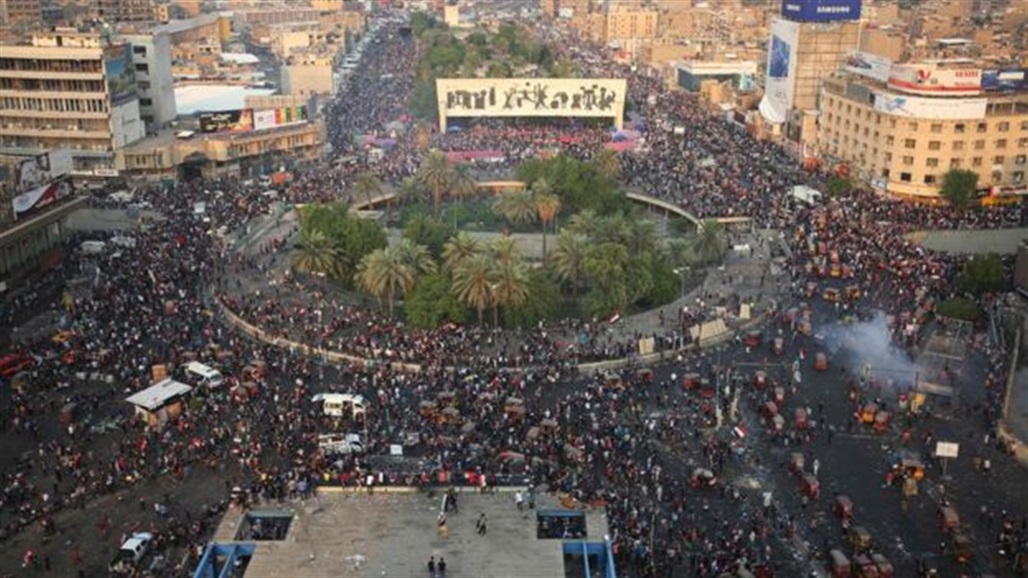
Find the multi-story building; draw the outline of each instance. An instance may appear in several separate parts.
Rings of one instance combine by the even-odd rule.
[[[139,96],[140,116],[146,127],[148,133],[155,133],[176,118],[174,79],[172,73],[172,47],[171,34],[159,27],[149,34],[127,34],[120,37],[132,45],[132,56]]]
[[[108,23],[115,24],[130,22],[147,22],[156,20],[155,2],[151,0],[94,0],[94,6],[97,16]]]
[[[243,26],[286,24],[302,22],[318,22],[321,11],[311,8],[297,8],[295,9],[257,10],[235,11],[234,16],[235,22]]]
[[[623,9],[619,8],[606,13],[604,42],[608,43],[615,42],[626,44],[630,44],[650,41],[656,37],[658,33],[659,12],[651,10]]]
[[[307,97],[314,95],[333,95],[336,89],[333,65],[334,58],[332,54],[310,52],[296,54],[288,58],[280,68],[280,76],[282,93]]]
[[[36,155],[57,149],[71,149],[74,175],[115,176],[114,155],[116,150],[145,136],[145,127],[140,117],[139,100],[131,48],[128,43],[113,43],[98,34],[59,30],[34,35],[31,45],[7,45],[0,48],[0,154],[19,156]]]
[[[37,24],[41,21],[42,15],[40,0],[0,0],[0,25],[32,25]]]
[[[984,92],[967,87],[965,96],[952,96],[940,90],[932,96],[930,88],[887,83],[852,75],[838,75],[824,81],[818,145],[824,159],[850,167],[851,173],[879,189],[899,196],[936,197],[944,175],[949,169],[968,169],[979,174],[979,187],[1005,193],[1025,192],[1028,167],[1028,92]]]

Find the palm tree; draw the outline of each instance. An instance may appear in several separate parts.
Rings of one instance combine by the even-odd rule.
[[[620,160],[615,152],[607,148],[602,148],[596,155],[593,161],[599,172],[605,179],[615,181],[619,179],[621,174],[621,169]]]
[[[627,244],[629,248],[630,254],[637,256],[644,251],[657,246],[658,239],[654,222],[648,219],[637,218],[626,221],[625,233],[627,234]]]
[[[323,275],[333,279],[340,279],[343,275],[344,258],[339,250],[322,231],[309,227],[301,227],[297,244],[297,251],[292,257],[292,265],[297,271],[308,274]]]
[[[593,209],[585,209],[573,215],[568,223],[568,228],[578,234],[590,238],[594,237],[599,228],[599,217]]]
[[[402,238],[393,248],[400,260],[409,267],[417,274],[430,274],[436,272],[438,267],[427,247],[415,243],[411,240],[407,238]]]
[[[557,244],[553,253],[551,263],[554,272],[560,281],[571,285],[573,293],[577,295],[578,288],[584,275],[584,262],[586,243],[586,238],[569,230],[563,230],[558,237]]]
[[[477,192],[478,188],[478,184],[471,171],[469,165],[462,164],[455,167],[451,187],[451,193],[455,199],[462,200],[474,196]]]
[[[401,204],[412,204],[425,199],[425,188],[419,180],[415,177],[406,177],[399,183],[397,193]]]
[[[448,241],[444,246],[443,252],[444,266],[453,273],[466,261],[482,252],[481,246],[479,242],[465,232],[460,232]]]
[[[522,306],[527,300],[529,296],[529,279],[527,267],[523,263],[516,261],[500,263],[495,270],[495,281],[492,286],[493,296],[494,327],[498,325],[498,310],[499,306],[514,308]]]
[[[441,208],[443,196],[452,185],[454,180],[454,169],[443,152],[438,150],[433,150],[423,159],[417,173],[417,178],[420,183],[429,190],[432,196],[435,216],[438,218]]]
[[[415,280],[415,270],[404,262],[401,254],[393,248],[386,248],[377,250],[365,256],[357,267],[356,280],[360,286],[380,300],[385,297],[388,303],[390,318],[394,315],[395,296],[405,294],[413,288]]]
[[[726,248],[724,239],[722,235],[723,229],[722,225],[714,219],[705,219],[701,223],[696,236],[693,241],[693,250],[698,257],[705,263],[712,263],[718,261],[723,257]]]
[[[531,193],[525,190],[518,190],[502,193],[494,202],[494,211],[513,224],[521,224],[533,221],[536,217],[536,210]]]
[[[476,309],[480,326],[483,321],[483,311],[493,302],[494,286],[493,264],[490,257],[484,254],[476,254],[461,263],[454,272],[452,289],[458,301]]]
[[[521,255],[519,250],[513,238],[508,236],[502,236],[494,239],[491,243],[489,249],[490,255],[498,265],[506,265],[520,261]]]
[[[354,185],[354,191],[357,196],[365,198],[367,201],[366,209],[370,210],[373,206],[373,197],[380,195],[383,191],[383,186],[380,180],[373,174],[369,172],[362,172],[356,178]]]
[[[549,188],[545,180],[541,179],[533,185],[533,189],[537,189],[533,197],[534,204],[541,224],[542,234],[542,244],[543,260],[546,261],[547,245],[547,228],[550,223],[553,222],[561,207],[561,203],[559,197],[549,192]]]

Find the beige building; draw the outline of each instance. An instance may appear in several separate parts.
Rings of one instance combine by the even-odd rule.
[[[41,20],[42,16],[40,0],[0,0],[0,25],[29,25],[38,24]]]
[[[903,61],[907,52],[908,40],[906,34],[900,29],[892,27],[865,27],[860,34],[860,50],[865,52],[883,57],[895,62]]]
[[[140,113],[138,89],[130,46],[126,44],[111,44],[96,34],[67,31],[36,33],[30,45],[0,45],[0,153],[15,156],[35,155],[57,149],[72,150],[74,174],[104,177],[114,176],[114,151],[144,137],[145,129]]]
[[[613,42],[627,43],[647,41],[657,38],[658,30],[659,12],[652,10],[617,9],[607,13],[605,25],[605,36],[604,41],[608,43]]]
[[[969,169],[979,174],[979,188],[996,187],[1005,192],[1024,192],[1028,167],[1028,93],[958,97],[933,97],[908,95],[863,78],[837,76],[824,81],[818,143],[824,159],[848,165],[854,175],[896,196],[936,197],[944,175],[949,169]]]
[[[308,97],[312,95],[334,95],[336,86],[334,78],[333,59],[332,55],[312,54],[299,54],[291,57],[280,67],[281,87],[284,94]]]
[[[109,23],[118,24],[128,22],[142,22],[155,21],[157,17],[154,0],[94,0],[93,5],[97,16]]]

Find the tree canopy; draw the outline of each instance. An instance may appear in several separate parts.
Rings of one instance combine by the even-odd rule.
[[[944,174],[940,193],[950,204],[956,208],[961,209],[967,208],[974,199],[978,181],[978,174],[970,170],[962,169],[951,169]]]

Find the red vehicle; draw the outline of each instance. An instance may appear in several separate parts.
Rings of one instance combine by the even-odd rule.
[[[752,330],[747,333],[744,338],[744,345],[747,347],[754,348],[759,346],[762,340],[762,336],[760,331]]]
[[[767,380],[767,376],[766,372],[762,371],[757,371],[754,376],[754,385],[758,390],[762,390],[766,386]]]
[[[865,554],[859,554],[854,557],[855,575],[859,578],[880,578],[880,574],[877,567],[870,557]]]
[[[773,387],[772,396],[772,401],[780,406],[784,403],[785,392],[785,388],[780,386]]]
[[[683,376],[683,386],[686,391],[692,391],[700,387],[701,378],[700,374],[696,373],[688,373]]]
[[[25,353],[12,353],[0,358],[0,377],[9,379],[21,372],[31,368],[35,363],[34,358]]]
[[[835,505],[834,510],[836,515],[845,522],[853,518],[853,504],[851,499],[845,495],[838,495],[835,499]]]
[[[802,408],[797,408],[794,410],[795,422],[795,427],[800,430],[808,429],[809,423],[806,409]]]
[[[845,556],[841,550],[837,549],[831,549],[829,555],[831,568],[830,568],[832,578],[851,578],[851,567],[849,559]]]
[[[871,558],[877,568],[879,577],[882,578],[894,578],[894,569],[891,563],[882,555],[878,553],[872,553]]]
[[[802,478],[801,487],[801,493],[808,498],[813,500],[818,498],[820,489],[818,480],[811,475],[807,475]]]

